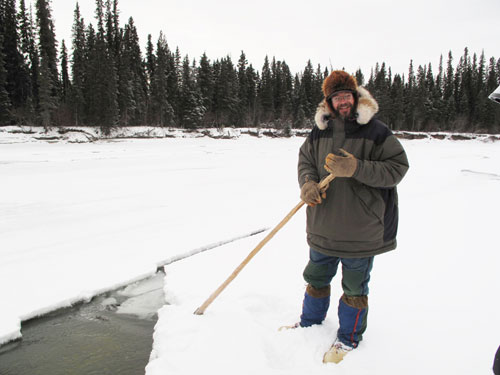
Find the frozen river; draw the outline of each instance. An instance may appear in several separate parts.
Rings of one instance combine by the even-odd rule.
[[[304,138],[275,139],[244,136],[226,141],[203,138],[102,141],[84,144],[5,141],[0,133],[0,291],[0,342],[16,339],[22,335],[21,323],[54,310],[83,301],[156,274],[158,266],[177,256],[278,223],[300,199],[296,179],[297,152]],[[498,195],[500,184],[500,142],[434,140],[403,141],[412,167],[399,187],[401,219],[397,251],[376,258],[371,286],[371,324],[362,347],[337,369],[337,374],[366,373],[377,374],[488,373],[500,339],[500,321],[484,317],[500,307],[490,296],[499,293],[497,215],[500,210]],[[279,337],[276,330],[280,325],[293,323],[298,317],[303,290],[301,271],[307,258],[304,230],[304,211],[300,212],[219,298],[204,316],[194,319],[192,313],[252,249],[258,238],[236,242],[167,267],[164,302],[153,337],[145,338],[154,356],[147,369],[148,374],[165,373],[177,374],[198,372],[241,373],[241,355],[252,352],[252,360],[244,369],[249,373],[323,374],[331,370],[316,360],[329,344],[337,323],[333,313],[323,326]],[[414,362],[415,354],[431,340],[433,351],[424,361]],[[491,304],[485,313],[475,301],[487,301]],[[201,364],[190,359],[193,353],[208,360]],[[387,361],[387,347],[395,354]],[[220,355],[232,351],[233,357]]]

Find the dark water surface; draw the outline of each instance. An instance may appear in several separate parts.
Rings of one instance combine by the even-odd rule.
[[[111,293],[105,296],[98,297],[89,303],[62,310],[22,324],[23,339],[0,347],[0,375],[105,375],[110,374],[129,375],[144,374],[152,346],[152,335],[157,318],[156,312],[164,303],[160,276],[156,280],[150,279],[145,284],[137,283],[132,289]]]

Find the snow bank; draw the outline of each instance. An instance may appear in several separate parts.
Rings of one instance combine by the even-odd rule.
[[[82,143],[95,142],[101,140],[147,139],[170,138],[200,138],[207,137],[215,139],[236,139],[244,135],[249,135],[260,138],[263,137],[276,137],[305,136],[309,133],[309,129],[295,129],[290,131],[288,135],[285,135],[283,130],[259,128],[234,128],[230,127],[218,128],[182,129],[162,127],[143,126],[129,127],[119,127],[111,129],[110,134],[104,135],[99,128],[93,127],[57,127],[46,129],[42,127],[20,126],[9,126],[5,127],[0,127],[0,144],[36,142],[42,142],[55,143],[59,142],[74,143]]]
[[[35,142],[42,142],[55,143],[59,142],[74,143],[85,143],[103,140],[111,141],[115,140],[136,139],[181,138],[200,138],[207,137],[215,139],[237,139],[243,136],[248,135],[259,138],[267,137],[274,138],[305,137],[311,129],[290,129],[286,131],[282,129],[262,128],[238,128],[228,127],[214,128],[182,129],[163,127],[142,126],[130,127],[119,127],[111,129],[110,134],[106,135],[101,132],[99,128],[93,127],[57,127],[46,129],[42,127],[20,126],[0,127],[0,144]],[[399,138],[412,140],[416,139],[461,140],[479,140],[485,142],[495,142],[500,140],[500,135],[464,133],[394,131]]]
[[[20,338],[21,336],[21,320],[15,316],[16,314],[10,311],[4,306],[2,306],[2,311],[0,311],[0,328],[2,333],[0,336],[0,345]]]

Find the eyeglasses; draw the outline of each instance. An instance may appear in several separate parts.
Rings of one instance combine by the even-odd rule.
[[[339,95],[332,97],[332,101],[336,103],[338,103],[342,101],[347,101],[352,99],[352,94],[348,93],[350,94]]]

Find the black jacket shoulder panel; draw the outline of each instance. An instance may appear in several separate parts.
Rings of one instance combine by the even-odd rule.
[[[332,137],[332,130],[331,126],[328,126],[328,128],[324,130],[319,129],[316,125],[311,131],[309,134],[308,139],[311,143],[321,138],[327,138]]]
[[[365,125],[360,125],[356,127],[350,132],[346,132],[346,138],[362,138],[367,139],[373,141],[377,145],[384,143],[387,138],[393,134],[391,130],[381,121],[377,119],[373,119]]]

